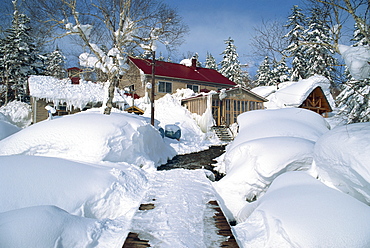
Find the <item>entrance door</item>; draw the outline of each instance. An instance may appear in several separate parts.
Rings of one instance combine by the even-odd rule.
[[[213,117],[216,122],[216,125],[219,126],[221,125],[221,121],[220,106],[212,106],[212,113]]]

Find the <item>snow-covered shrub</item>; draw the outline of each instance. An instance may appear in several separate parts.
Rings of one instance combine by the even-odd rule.
[[[335,128],[324,135],[317,141],[314,150],[314,158],[318,173],[321,180],[329,185],[333,185],[341,191],[350,195],[367,204],[370,204],[370,122],[359,123],[342,126]]]

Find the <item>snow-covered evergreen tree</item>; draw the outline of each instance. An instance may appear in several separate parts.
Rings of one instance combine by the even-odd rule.
[[[17,6],[17,1],[13,1],[14,9],[12,24],[11,28],[7,32],[3,47],[4,51],[3,58],[5,71],[4,80],[7,90],[7,102],[11,101],[15,99],[22,100],[27,100],[28,94],[27,95],[28,87],[27,80],[29,75],[36,74],[42,69],[42,64],[40,64],[40,58],[38,55],[36,47],[33,38],[29,36],[30,28],[28,25],[30,20],[25,14],[19,13]]]
[[[284,58],[282,58],[279,62],[275,61],[273,62],[271,72],[272,70],[272,79],[269,85],[277,85],[282,82],[289,81],[289,73],[290,69],[288,67]]]
[[[332,43],[333,42],[331,34],[330,28],[326,19],[328,15],[319,8],[314,8],[311,13],[311,15],[308,19],[308,27],[305,31],[306,35],[306,56],[308,60],[307,63],[307,77],[317,74],[327,77],[332,83],[335,78],[335,66],[338,64],[336,59],[334,57],[335,51],[333,50]]]
[[[215,59],[212,55],[212,54],[207,52],[207,55],[205,64],[205,68],[214,69],[214,70],[218,70],[218,67]]]
[[[47,55],[45,63],[46,68],[45,71],[45,75],[50,76],[52,76],[60,79],[65,77],[66,76],[65,69],[65,62],[66,58],[65,57],[62,53],[57,47],[55,50]]]
[[[359,46],[369,46],[369,45],[366,39],[365,35],[362,34],[358,26],[362,24],[355,24],[355,29],[352,41],[355,43],[353,45],[354,47]],[[370,33],[369,27],[363,27],[364,30],[368,30]]]
[[[262,63],[260,65],[258,70],[257,71],[255,85],[258,86],[269,86],[272,80],[272,76],[270,60],[268,56],[266,56]]]
[[[241,84],[242,82],[242,72],[240,64],[238,57],[239,57],[236,51],[236,47],[234,44],[234,40],[230,38],[224,42],[227,46],[225,50],[223,51],[221,55],[223,55],[223,59],[220,63],[220,68],[219,72],[226,77],[237,84]]]
[[[347,68],[346,73],[348,81],[342,85],[342,90],[336,99],[336,103],[339,110],[338,115],[345,119],[348,124],[352,123],[363,122],[370,122],[370,77],[364,80],[360,81],[355,80],[349,73]],[[354,42],[353,46],[362,46],[369,47],[370,45],[366,42],[364,42],[364,37],[356,26],[354,32],[354,36],[352,40]]]
[[[361,122],[370,122],[370,78],[362,81],[350,81],[344,84],[344,88],[338,96],[336,100],[337,105],[339,110],[338,115],[339,115],[346,119],[347,124]]]
[[[306,63],[307,61],[305,55],[305,48],[302,44],[305,40],[304,31],[306,27],[305,17],[300,8],[296,4],[292,9],[292,14],[288,18],[288,22],[286,26],[289,31],[285,36],[289,40],[289,44],[287,48],[286,47],[286,52],[288,57],[292,58],[292,65],[291,76],[290,80],[295,81],[306,78]]]

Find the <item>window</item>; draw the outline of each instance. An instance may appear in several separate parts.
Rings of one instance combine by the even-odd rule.
[[[159,82],[158,88],[158,92],[163,93],[172,93],[172,83],[166,82]]]
[[[187,88],[190,89],[191,89],[195,92],[199,92],[199,87],[200,86],[196,85],[187,84]]]

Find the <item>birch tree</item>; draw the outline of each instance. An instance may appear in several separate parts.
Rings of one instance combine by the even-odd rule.
[[[118,85],[119,78],[126,72],[125,62],[126,56],[140,50],[144,49],[150,52],[155,51],[157,42],[161,42],[170,50],[182,42],[183,35],[187,32],[187,27],[182,22],[176,11],[168,7],[167,5],[155,0],[114,0],[110,1],[100,0],[28,0],[26,4],[31,15],[43,25],[45,29],[53,30],[57,38],[63,37],[67,35],[74,35],[85,45],[86,53],[80,54],[80,63],[84,66],[95,67],[107,74],[109,84],[108,91],[108,97],[106,101],[105,114],[110,114],[112,106],[115,87]],[[102,44],[109,48],[106,53],[100,48]]]

